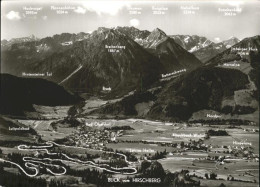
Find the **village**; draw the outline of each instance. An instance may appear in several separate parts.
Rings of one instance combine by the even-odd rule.
[[[208,153],[204,160],[213,160],[217,161],[221,158],[230,159],[234,159],[239,158],[252,161],[259,162],[259,154],[255,154],[252,150],[251,144],[245,141],[242,142],[234,139],[233,144],[225,145],[224,144],[220,145],[214,143],[210,143],[206,140],[211,139],[207,133],[203,134],[188,134],[180,133],[182,134],[173,133],[172,135],[173,139],[172,142],[168,142],[155,140],[125,140],[121,138],[124,134],[124,130],[114,129],[108,128],[109,125],[105,123],[104,124],[94,123],[86,123],[82,125],[77,127],[77,131],[67,137],[68,143],[69,145],[73,145],[77,147],[81,147],[104,151],[108,149],[107,145],[114,145],[120,150],[126,149],[131,150],[120,145],[128,145],[133,143],[153,145],[157,147],[162,147],[167,148],[167,155],[165,151],[165,157],[178,156],[184,156],[191,152],[197,152]],[[183,141],[175,142],[174,139],[179,138],[190,139],[187,141]],[[141,157],[144,156],[144,153],[138,153]],[[101,125],[104,128],[100,128]],[[172,150],[170,151],[170,147]],[[152,152],[155,153],[156,151]]]
[[[77,147],[92,148],[90,149],[100,150],[104,150],[106,146],[106,144],[112,142],[116,142],[118,137],[122,135],[122,130],[118,130],[116,131],[112,130],[100,129],[88,128],[90,127],[86,125],[84,126],[80,126],[76,129],[79,131],[73,133],[73,134],[68,137],[67,138],[70,143],[76,145]]]

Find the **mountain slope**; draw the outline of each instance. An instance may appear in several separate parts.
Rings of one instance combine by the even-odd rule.
[[[231,47],[239,42],[240,40],[235,37],[231,37],[230,39],[226,40],[222,41],[224,42],[214,43],[212,41],[212,43],[206,46],[192,52],[199,60],[204,63],[206,62],[220,53]]]
[[[246,38],[241,41],[230,48],[219,54],[210,60],[206,63],[209,66],[216,66],[224,68],[230,68],[237,69],[249,76],[249,79],[256,85],[251,85],[250,89],[252,90],[256,90],[257,91],[256,95],[258,95],[259,89],[259,82],[260,54],[260,35],[252,37]]]
[[[37,135],[36,131],[30,127],[24,125],[20,123],[16,120],[11,119],[6,117],[0,116],[0,142],[2,143],[10,141],[13,142],[20,142],[18,143],[24,142],[28,142],[35,143]],[[21,130],[9,130],[11,129],[23,129]]]
[[[160,60],[164,67],[165,73],[170,73],[173,71],[183,69],[191,70],[196,68],[202,65],[202,63],[192,54],[188,52],[179,45],[171,38],[166,35],[163,31],[157,28],[158,29],[153,30],[150,34],[145,40],[143,44],[144,47],[149,51],[157,56]]]
[[[218,68],[201,68],[194,71],[189,74],[182,79],[178,80],[167,85],[157,97],[159,98],[154,105],[150,111],[150,117],[157,115],[170,118],[173,117],[183,120],[187,120],[192,114],[194,112],[204,109],[209,109],[218,111],[222,111],[222,100],[233,95],[235,90],[245,89],[247,84],[249,83],[246,75],[236,70],[229,70]],[[164,113],[160,114],[158,109],[161,108]]]
[[[147,37],[142,45],[142,46],[146,48],[150,48],[155,49],[158,44],[167,37],[166,33],[160,29],[158,28],[157,28],[153,30]]]
[[[19,42],[10,42],[13,40],[10,40],[9,44],[1,47],[1,73],[7,73],[18,76],[21,76],[23,72],[27,72],[29,66],[36,63],[49,57],[55,53],[60,53],[72,47],[74,42],[80,41],[87,38],[89,34],[81,32],[77,34],[63,33],[59,35],[55,35],[52,37],[48,37],[40,39],[28,40],[24,40],[24,39]]]
[[[201,48],[193,52],[194,55],[204,63],[206,62],[218,54],[226,50],[227,49],[225,45],[222,43],[213,43],[203,48]]]
[[[21,43],[12,45],[9,49],[3,50],[1,58],[2,62],[2,72],[6,72],[14,75],[21,76],[23,72],[28,73],[43,73],[45,79],[60,83],[67,88],[74,91],[97,93],[101,92],[103,87],[112,87],[112,92],[120,90],[124,94],[135,89],[142,89],[159,79],[160,75],[169,73],[183,69],[191,70],[201,65],[198,59],[178,45],[161,30],[157,28],[152,32],[146,31],[142,31],[133,27],[118,27],[110,29],[101,27],[90,34],[85,33],[73,34],[65,33],[51,37],[44,38],[39,41]],[[47,72],[53,76],[46,76]]]
[[[188,120],[194,112],[204,109],[209,109],[219,111],[223,110],[221,103],[224,98],[232,96],[236,90],[244,89],[249,82],[246,75],[237,70],[230,70],[219,68],[204,67],[195,70],[186,75],[170,81],[160,89],[154,92],[137,93],[124,99],[120,102],[107,106],[95,112],[116,115],[137,115],[136,106],[141,103],[146,103],[153,102],[152,106],[148,109],[149,111],[144,117],[155,119],[170,120]]]
[[[182,47],[175,43],[173,39],[167,37],[165,38],[159,43],[158,43],[154,52],[159,56],[160,61],[168,72],[171,71],[182,69],[192,70],[202,65],[202,63],[192,54],[183,49]]]
[[[240,40],[238,38],[234,37],[230,37],[229,39],[225,40],[222,42],[226,47],[227,48],[229,48],[236,44],[240,42]]]
[[[13,44],[20,43],[29,42],[36,41],[40,40],[33,35],[30,35],[32,36],[17,38],[12,38],[12,39],[8,41],[9,40],[1,40],[1,47],[4,48],[9,47]]]
[[[171,80],[164,84],[162,84],[158,87],[140,93],[136,92],[135,94],[125,98],[121,101],[110,105],[105,106],[99,110],[92,113],[130,116],[136,115],[140,117],[156,119],[177,121],[182,120],[195,120],[192,115],[196,114],[196,120],[206,120],[210,121],[215,120],[242,120],[249,119],[258,122],[258,118],[254,115],[259,111],[259,83],[260,45],[260,36],[255,36],[243,40],[231,48],[226,50],[210,60],[206,65],[184,75]],[[145,107],[146,113],[138,113],[138,107],[138,106]],[[217,114],[221,117],[215,119],[207,116],[207,114]],[[250,49],[248,55],[240,52],[244,49]],[[234,66],[234,64],[239,64],[239,66]],[[240,116],[248,116],[245,118]]]
[[[44,71],[55,72],[55,76],[50,79],[56,82],[60,82],[81,66],[83,67],[68,79],[61,84],[72,91],[82,91],[96,93],[101,92],[103,86],[112,88],[112,91],[117,91],[127,93],[134,89],[147,86],[158,79],[160,72],[162,68],[157,58],[149,53],[129,37],[115,29],[109,29],[101,27],[95,31],[86,39],[75,43],[73,47],[61,53],[56,53],[31,67],[35,71]]]
[[[117,27],[114,29],[126,35],[138,43],[142,43],[142,39],[143,41],[150,33],[149,31],[145,30],[140,30],[134,27]]]
[[[0,112],[1,114],[16,115],[23,115],[25,111],[34,111],[33,104],[50,106],[69,105],[74,104],[80,101],[81,99],[67,92],[64,88],[53,83],[43,79],[27,78],[19,78],[11,75],[5,74],[1,74],[1,79]]]
[[[213,42],[208,39],[205,37],[203,37],[195,35],[190,36],[188,35],[171,35],[170,37],[174,39],[174,41],[185,49],[190,52],[193,52],[200,49],[205,47],[213,43]]]
[[[167,36],[165,32],[158,28],[155,29],[151,32],[144,30],[146,31],[141,31],[133,27],[117,27],[116,30],[118,30],[123,33],[129,36],[142,46],[148,51],[156,56],[160,59],[160,62],[163,66],[163,72],[164,74],[169,73],[182,69],[186,69],[191,70],[198,67],[202,65],[197,58],[193,55],[189,53],[173,40],[171,37]]]

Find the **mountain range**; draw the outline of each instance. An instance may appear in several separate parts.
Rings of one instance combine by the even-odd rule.
[[[23,67],[27,67],[39,62],[55,54],[64,52],[69,49],[73,48],[74,44],[78,42],[86,39],[91,36],[91,33],[86,33],[82,32],[77,34],[64,33],[50,37],[39,39],[32,35],[28,37],[19,38],[15,38],[8,41],[3,39],[1,42],[1,50],[2,72],[9,73],[19,76],[21,76],[21,72],[25,70],[21,66],[23,63]],[[163,31],[157,28],[151,32],[146,30],[140,30],[134,27],[117,27],[110,29],[115,31],[118,33],[124,34],[146,49],[154,49],[168,37],[173,39],[176,44],[177,44],[187,51],[194,54],[200,61],[204,63],[217,54],[223,51],[233,45],[240,41],[239,39],[232,37],[229,39],[219,43],[215,43],[211,41],[205,37],[194,35],[191,36],[187,35],[171,35],[167,36]],[[184,67],[177,62],[179,67]]]
[[[1,46],[2,48],[5,47],[13,45],[11,44],[22,43],[27,42],[38,41],[39,39],[33,35],[31,35],[27,37],[15,38],[10,39],[9,41],[5,39],[3,40],[1,40]]]
[[[208,113],[217,113],[226,118],[239,118],[239,115],[256,114],[259,110],[258,97],[259,85],[258,81],[259,71],[259,52],[260,40],[259,36],[246,38],[241,41],[234,37],[219,43],[212,42],[205,37],[181,35],[169,36],[158,28],[151,31],[143,31],[133,27],[123,27],[107,28],[101,27],[91,33],[70,34],[66,33],[32,41],[20,42],[7,45],[1,49],[1,71],[7,73],[21,77],[22,72],[49,74],[51,75],[40,77],[46,79],[46,83],[42,82],[37,79],[39,83],[32,84],[32,88],[28,88],[25,83],[21,83],[26,89],[18,88],[25,92],[27,88],[34,90],[44,84],[54,84],[46,89],[57,87],[59,93],[67,96],[75,103],[80,100],[60,90],[62,86],[69,91],[94,94],[99,96],[105,95],[111,98],[123,96],[134,90],[134,94],[127,96],[122,100],[91,112],[99,114],[134,116],[167,120],[213,120],[206,117]],[[29,105],[24,108],[32,110],[31,106],[36,103],[46,105],[57,104],[69,104],[63,101],[57,103],[52,100],[43,102],[28,100]],[[6,80],[16,85],[20,78],[8,78]],[[10,106],[15,106],[18,100],[14,100]],[[5,96],[13,90],[7,89]],[[19,110],[17,113],[23,110],[22,106]]]
[[[36,73],[52,72],[52,77],[44,77],[47,79],[59,83],[68,89],[94,93],[100,92],[102,87],[111,87],[113,91],[125,94],[135,89],[145,88],[150,85],[162,75],[160,74],[165,74],[182,69],[186,69],[191,70],[203,64],[194,56],[180,46],[171,38],[158,28],[151,32],[145,31],[140,31],[132,27],[119,27],[110,29],[101,27],[89,34],[80,34],[85,38],[82,40],[76,40],[78,35],[67,34],[57,35],[42,39],[37,43],[33,42],[17,43],[8,48],[2,49],[2,72],[9,73],[17,76],[21,76],[22,72]],[[142,38],[144,42],[137,41]],[[61,45],[66,42],[69,45]]]
[[[137,116],[146,118],[166,120],[187,121],[187,120],[194,121],[231,120],[238,120],[243,122],[252,121],[258,123],[259,115],[259,79],[260,36],[246,38],[240,42],[220,53],[206,63],[206,65],[200,67],[191,72],[171,80],[152,89],[126,97],[122,101],[105,106],[91,113],[97,113],[108,114],[118,116]],[[222,117],[219,119],[210,118],[208,114],[216,114]],[[247,49],[248,54],[241,53],[242,49]]]
[[[231,37],[231,38],[222,42],[217,43],[213,43],[213,42],[206,46],[201,48],[199,48],[196,50],[192,51],[193,54],[204,63],[211,59],[213,57],[229,48],[234,45],[238,43],[239,43],[240,40],[239,39],[235,37]]]

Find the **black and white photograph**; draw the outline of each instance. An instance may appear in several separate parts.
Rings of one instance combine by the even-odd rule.
[[[259,90],[260,46],[260,1],[253,0],[109,0],[2,0],[1,4],[1,50],[0,73],[0,187],[259,187]]]

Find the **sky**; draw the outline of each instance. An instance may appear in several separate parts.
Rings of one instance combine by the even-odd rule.
[[[32,34],[39,38],[50,36],[66,32],[67,33],[92,32],[99,27],[134,26],[139,29],[151,31],[156,28],[159,28],[169,35],[174,35],[178,34],[187,35],[195,35],[204,36],[213,41],[218,42],[229,38],[234,35],[240,39],[251,36],[260,35],[260,1],[249,0],[245,1],[163,1],[126,1],[122,0],[118,1],[114,1],[108,0],[104,1],[100,0],[86,1],[61,1],[49,0],[41,1],[11,1],[6,0],[1,2],[1,40],[28,36]]]

